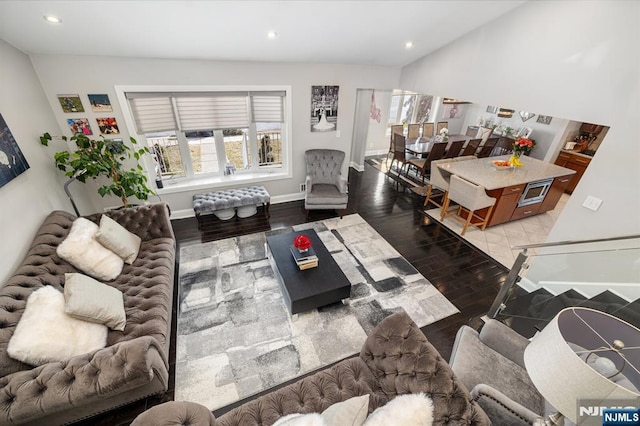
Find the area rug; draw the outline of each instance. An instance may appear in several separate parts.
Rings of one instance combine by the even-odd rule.
[[[455,307],[364,220],[357,214],[339,218],[303,224],[298,226],[206,243],[182,246],[180,250],[179,281],[179,304],[177,341],[175,399],[200,403],[212,410],[222,407],[359,352],[370,330],[384,318],[394,312],[405,311],[421,327],[459,312]],[[269,263],[265,239],[267,235],[309,229],[315,230],[351,283],[352,291],[349,300],[291,317],[284,303],[277,279]]]

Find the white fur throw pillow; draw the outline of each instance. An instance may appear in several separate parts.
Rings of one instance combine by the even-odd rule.
[[[396,397],[383,406],[378,408],[368,417],[363,426],[431,426],[433,423],[433,403],[431,399],[421,392],[417,394],[405,394]]]
[[[316,413],[306,414],[300,414],[296,413],[285,416],[277,420],[272,426],[327,426],[320,414]]]
[[[108,328],[104,325],[87,322],[73,318],[64,313],[64,297],[61,292],[50,286],[46,286],[30,294],[25,310],[8,344],[7,351],[10,357],[35,366],[57,361],[65,361],[77,355],[88,353],[106,346]]]
[[[124,263],[123,259],[108,249],[103,246],[97,241],[95,236],[98,231],[98,225],[84,218],[77,218],[74,222],[68,235],[62,243],[57,247],[57,255],[70,263],[75,267],[88,275],[103,281],[110,281],[114,279],[121,273]]]

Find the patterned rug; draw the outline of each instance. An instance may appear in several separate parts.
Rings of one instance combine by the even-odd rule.
[[[359,352],[369,331],[385,317],[403,309],[421,327],[459,312],[454,306],[388,243],[358,215],[354,214],[339,218],[304,224],[298,226],[206,243],[181,246],[180,250],[179,289],[175,399],[200,403],[214,410]],[[309,229],[314,229],[352,284],[351,298],[347,301],[301,314],[292,319],[284,303],[278,282],[267,258],[265,235]]]

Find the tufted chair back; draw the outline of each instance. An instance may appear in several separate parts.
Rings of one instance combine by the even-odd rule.
[[[306,151],[305,156],[306,167],[307,175],[311,176],[314,184],[330,184],[337,185],[338,180],[341,175],[341,168],[346,154],[342,151],[329,149],[313,149]]]

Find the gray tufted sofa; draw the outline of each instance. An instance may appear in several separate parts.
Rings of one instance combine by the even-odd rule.
[[[114,281],[108,283],[123,292],[127,323],[124,331],[109,331],[107,345],[104,349],[72,358],[66,362],[57,362],[33,367],[10,358],[7,353],[7,345],[24,310],[29,294],[47,284],[61,290],[64,284],[64,273],[77,271],[74,267],[57,257],[56,248],[68,234],[75,216],[63,211],[53,211],[40,227],[22,264],[0,290],[0,425],[26,424],[35,425],[54,425],[76,421],[156,393],[164,392],[168,387],[168,359],[173,291],[175,252],[175,239],[169,218],[168,208],[165,203],[107,212],[109,216],[142,239],[139,256],[132,265],[125,264],[123,271]],[[86,218],[98,223],[101,215],[95,214]]]
[[[341,218],[344,214],[348,203],[348,185],[347,181],[341,174],[341,170],[345,155],[343,151],[328,149],[314,149],[305,151],[305,159],[307,176],[305,182],[305,207],[307,218],[311,209],[333,209],[338,210]]]
[[[369,413],[385,404],[396,396],[402,394],[424,392],[431,397],[434,403],[434,425],[490,425],[489,419],[482,409],[472,400],[467,389],[455,376],[450,367],[407,314],[403,312],[394,314],[381,321],[368,337],[358,357],[350,358],[289,385],[247,403],[230,411],[216,419],[209,415],[205,407],[198,404],[179,402],[170,402],[154,407],[138,416],[132,426],[206,425],[223,426],[269,426],[282,416],[294,413],[322,412],[332,404],[369,393]]]

